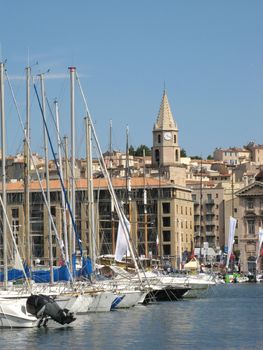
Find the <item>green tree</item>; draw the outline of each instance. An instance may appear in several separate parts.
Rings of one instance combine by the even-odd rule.
[[[194,155],[196,156],[190,156],[191,160],[192,159],[202,160],[202,157],[198,156]]]
[[[151,155],[151,151],[150,148],[145,145],[141,145],[135,150],[135,154],[133,155],[138,156],[143,156],[143,150],[145,150],[145,155],[147,156]]]
[[[207,158],[207,160],[213,160],[213,156],[212,155],[208,155]]]
[[[129,155],[130,155],[134,156],[135,154],[135,150],[133,146],[131,145],[129,148]]]
[[[180,156],[183,157],[187,157],[187,154],[184,148],[182,148],[180,152]]]

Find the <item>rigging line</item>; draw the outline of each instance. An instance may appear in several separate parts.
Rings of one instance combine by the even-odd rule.
[[[59,237],[56,226],[54,222],[53,215],[52,217],[51,211],[48,205],[47,199],[42,184],[37,166],[34,158],[33,155],[28,136],[24,127],[20,112],[15,97],[12,86],[11,84],[6,70],[5,69],[5,73],[7,80],[11,93],[17,112],[20,124],[24,133],[24,136],[30,152],[30,157],[35,170],[37,175],[38,180],[42,194],[48,213],[50,217],[52,226],[57,240],[61,251],[62,257],[66,264],[69,274],[71,282],[73,279],[69,268],[68,263],[65,258],[65,255],[63,243],[59,238]]]
[[[47,126],[44,116],[42,107],[40,101],[39,97],[35,83],[33,85],[37,98],[42,117],[43,121],[47,134],[52,153],[56,167],[59,177],[59,178],[63,191],[67,206],[68,207],[72,223],[76,237],[80,251],[82,258],[83,256],[83,252],[80,237],[77,231],[76,224],[74,220],[72,210],[69,203],[66,190],[64,184],[62,180],[60,171],[59,167],[55,154],[52,142],[50,136]]]

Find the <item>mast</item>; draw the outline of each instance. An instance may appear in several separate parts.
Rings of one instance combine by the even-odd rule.
[[[44,146],[45,160],[46,180],[46,184],[47,202],[50,209],[51,207],[50,195],[49,182],[49,164],[48,151],[47,136],[47,132],[45,126],[44,129]],[[53,253],[52,236],[51,223],[50,216],[48,216],[48,230],[49,250],[49,254],[50,276],[50,283],[53,284],[54,282],[53,259]],[[41,93],[42,99],[42,105],[43,117],[46,123],[46,118],[45,97],[44,78],[44,74],[40,74]]]
[[[75,196],[75,78],[76,68],[74,67],[69,67],[70,75],[70,104],[71,126],[71,202],[72,218],[75,223],[75,201],[76,203]],[[72,239],[72,256],[74,256],[72,263],[73,263],[73,270],[75,270],[75,257],[76,253],[75,242],[75,235],[73,231],[73,229],[71,233]]]
[[[59,161],[59,165],[61,176],[62,181],[64,181],[63,168],[62,156],[61,151],[61,144],[62,142],[60,136],[60,135],[59,112],[57,99],[54,102],[55,109],[56,123],[57,133],[58,153]],[[65,253],[66,261],[69,262],[68,243],[67,225],[66,210],[65,196],[64,195],[62,187],[61,189],[62,209],[62,213],[63,229],[64,235],[63,235],[65,247]]]
[[[131,194],[131,180],[130,176],[129,159],[129,129],[127,125],[126,130],[126,177],[125,175],[126,181],[126,198],[127,214],[131,214],[130,210]]]
[[[31,250],[30,227],[30,195],[29,191],[30,179],[30,151],[29,147],[30,139],[30,86],[31,72],[31,68],[28,66],[26,69],[26,125],[25,129],[24,152],[24,197],[25,195],[24,202],[24,208],[25,230],[25,252],[26,262],[27,266],[32,267],[31,256]]]
[[[203,209],[202,211],[203,200],[202,197],[203,197],[202,188],[202,160],[201,158],[201,162],[200,177],[200,212],[199,225],[200,241],[200,261],[201,263],[202,249],[202,218]]]
[[[112,196],[111,199],[111,221],[112,239],[112,253],[116,252],[115,251],[116,246],[115,242],[116,240],[116,236],[114,220],[114,204]],[[109,174],[111,180],[112,178],[113,166],[113,162],[112,155],[113,157],[112,144],[112,120],[110,120],[110,132],[109,139],[110,137],[109,145],[110,161],[110,165]]]
[[[148,257],[148,237],[147,232],[148,234],[147,225],[147,199],[146,182],[146,178],[145,161],[145,149],[143,149],[143,170],[144,178],[143,176],[144,182],[143,198],[144,210],[144,232],[145,250],[145,256]]]
[[[91,136],[91,126],[90,121],[88,117],[85,118],[86,134],[86,153],[87,171],[87,175],[88,197],[88,210],[89,244],[89,253],[92,263],[93,269],[94,269],[96,261],[96,247],[94,213],[94,203],[93,186],[92,163],[92,159]]]
[[[65,157],[65,170],[66,186],[69,199],[71,201],[70,181],[69,180],[69,167],[68,148],[68,138],[66,135],[63,140],[64,141]],[[73,235],[70,236],[68,236],[68,244],[69,260],[71,268],[72,271],[72,245]],[[73,231],[73,228],[71,220],[68,220],[68,215],[66,215],[67,217],[67,231],[68,233]]]
[[[5,145],[6,141],[5,134],[5,119],[4,96],[4,63],[0,62],[0,99],[1,133],[1,137],[2,159],[2,194],[3,208],[7,209],[6,188],[6,154]],[[3,246],[3,254],[4,276],[4,288],[7,289],[8,283],[8,278],[7,255],[7,223],[6,216],[4,215],[3,214],[2,221]],[[4,214],[4,209],[2,213]]]

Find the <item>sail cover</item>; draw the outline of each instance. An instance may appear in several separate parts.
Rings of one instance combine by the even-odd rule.
[[[117,261],[121,261],[124,255],[130,255],[128,245],[129,238],[128,235],[130,231],[130,224],[128,220],[124,216],[124,219],[119,221],[118,229],[117,234],[117,238],[115,254],[115,260]]]
[[[226,267],[227,269],[229,265],[229,261],[232,253],[232,250],[234,242],[234,237],[236,225],[236,219],[230,216],[229,228],[228,243],[228,251],[227,258]]]

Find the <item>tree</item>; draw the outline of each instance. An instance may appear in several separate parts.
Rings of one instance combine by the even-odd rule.
[[[208,155],[207,158],[207,160],[213,160],[213,156],[212,155]]]
[[[138,147],[137,148],[134,155],[137,156],[143,156],[143,150],[145,150],[145,155],[147,156],[151,155],[151,150],[145,145],[141,145]]]
[[[129,152],[128,150],[129,154],[130,155],[134,156],[135,154],[135,150],[133,146],[131,145],[129,148]]]
[[[198,156],[190,156],[191,160],[192,159],[202,160],[202,157]]]
[[[187,154],[184,148],[182,148],[180,152],[180,157],[187,157]]]

